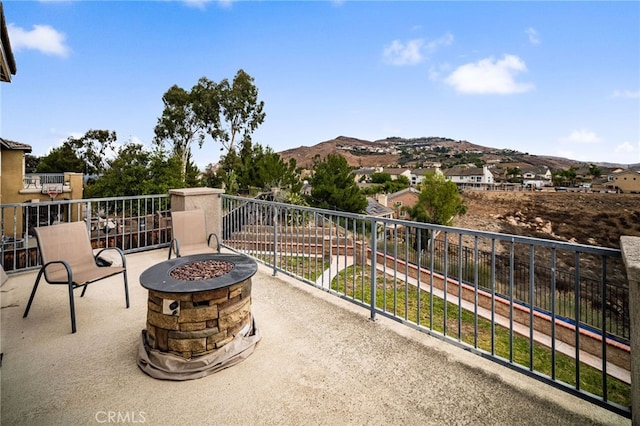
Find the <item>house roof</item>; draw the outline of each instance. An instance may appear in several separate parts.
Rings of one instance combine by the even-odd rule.
[[[30,145],[13,141],[1,138],[0,139],[0,145],[2,149],[13,150],[21,150],[29,152],[31,152],[32,148]]]
[[[11,75],[15,75],[17,70],[15,60],[12,52],[8,32],[6,25],[2,2],[0,2],[0,81],[7,82],[11,82]]]
[[[399,175],[409,171],[409,169],[403,168],[385,168],[384,171],[385,173],[389,173],[391,175]]]
[[[618,173],[615,173],[614,176],[631,175],[635,175],[640,174],[640,170],[629,169]]]
[[[419,191],[412,187],[410,187],[387,195],[387,199],[391,199],[396,198],[405,194],[410,193],[415,194],[416,196],[420,194],[420,191]]]
[[[538,167],[533,167],[521,168],[521,171],[523,174],[528,173],[532,173],[538,175],[542,175],[546,174],[549,170],[548,167],[544,166],[536,166]]]
[[[478,167],[468,167],[464,168],[460,167],[454,167],[445,170],[444,173],[447,176],[482,176],[484,173],[483,169]]]
[[[368,197],[367,200],[368,204],[366,208],[366,214],[374,216],[386,216],[390,215],[394,213],[394,209],[385,206],[379,203],[372,198]]]

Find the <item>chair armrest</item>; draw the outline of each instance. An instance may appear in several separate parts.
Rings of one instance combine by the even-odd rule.
[[[169,250],[168,259],[171,259],[172,250],[175,253],[176,257],[180,257],[179,247],[179,243],[177,239],[176,238],[172,238],[170,243]]]
[[[102,258],[100,258],[100,255],[104,252],[108,250],[115,250],[119,255],[122,263],[122,267],[126,268],[126,259],[124,253],[120,248],[116,247],[106,247],[97,252],[94,256],[95,261],[98,266],[105,266],[100,264],[98,261],[99,258],[103,260],[103,261],[107,261],[106,259]],[[112,261],[109,266],[113,266],[113,262]]]
[[[67,274],[67,281],[65,284],[73,282],[73,275],[71,267],[66,261],[60,260],[56,260],[58,261],[53,261],[49,262],[42,266],[42,270],[44,271],[45,279],[47,282],[52,283],[61,283],[63,282],[53,281],[54,282],[49,281],[47,276],[47,272],[46,270],[48,266],[55,264],[61,264],[65,267]]]
[[[218,238],[217,234],[213,233],[211,233],[208,237],[207,241],[207,245],[211,246],[210,245],[211,239],[213,237],[215,237],[216,243],[216,248],[219,254],[221,250],[219,238]]]

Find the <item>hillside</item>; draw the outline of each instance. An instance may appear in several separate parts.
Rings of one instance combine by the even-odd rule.
[[[531,155],[513,150],[485,147],[468,142],[439,137],[428,137],[407,139],[394,137],[374,141],[370,141],[344,136],[340,136],[334,139],[324,141],[310,147],[304,146],[283,151],[278,153],[285,162],[295,158],[297,166],[311,169],[315,155],[324,158],[329,154],[338,154],[343,155],[351,167],[405,167],[409,168],[426,167],[437,162],[444,167],[467,162],[498,163],[505,167],[518,167],[522,168],[542,166],[546,166],[553,170],[584,166],[585,163],[560,157]],[[606,164],[602,163],[602,167],[613,167],[625,165]]]
[[[620,235],[640,236],[640,195],[634,194],[563,193],[547,192],[511,192],[467,191],[462,194],[469,212],[465,215],[457,218],[454,226],[458,227],[573,242],[619,249]]]

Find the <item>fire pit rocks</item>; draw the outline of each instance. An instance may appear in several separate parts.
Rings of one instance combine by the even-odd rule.
[[[140,275],[140,284],[148,290],[147,329],[143,330],[138,359],[138,364],[143,371],[156,378],[175,380],[182,380],[202,377],[234,364],[249,356],[260,337],[255,326],[251,312],[251,277],[257,272],[257,263],[247,256],[233,254],[202,254],[177,258],[155,264]]]

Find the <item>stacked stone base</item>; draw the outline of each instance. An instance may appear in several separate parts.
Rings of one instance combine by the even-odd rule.
[[[185,359],[207,355],[217,350],[234,340],[236,336],[245,335],[250,331],[252,322],[251,313],[251,278],[230,286],[208,291],[193,293],[168,293],[149,290],[146,342],[149,348],[177,355]]]

